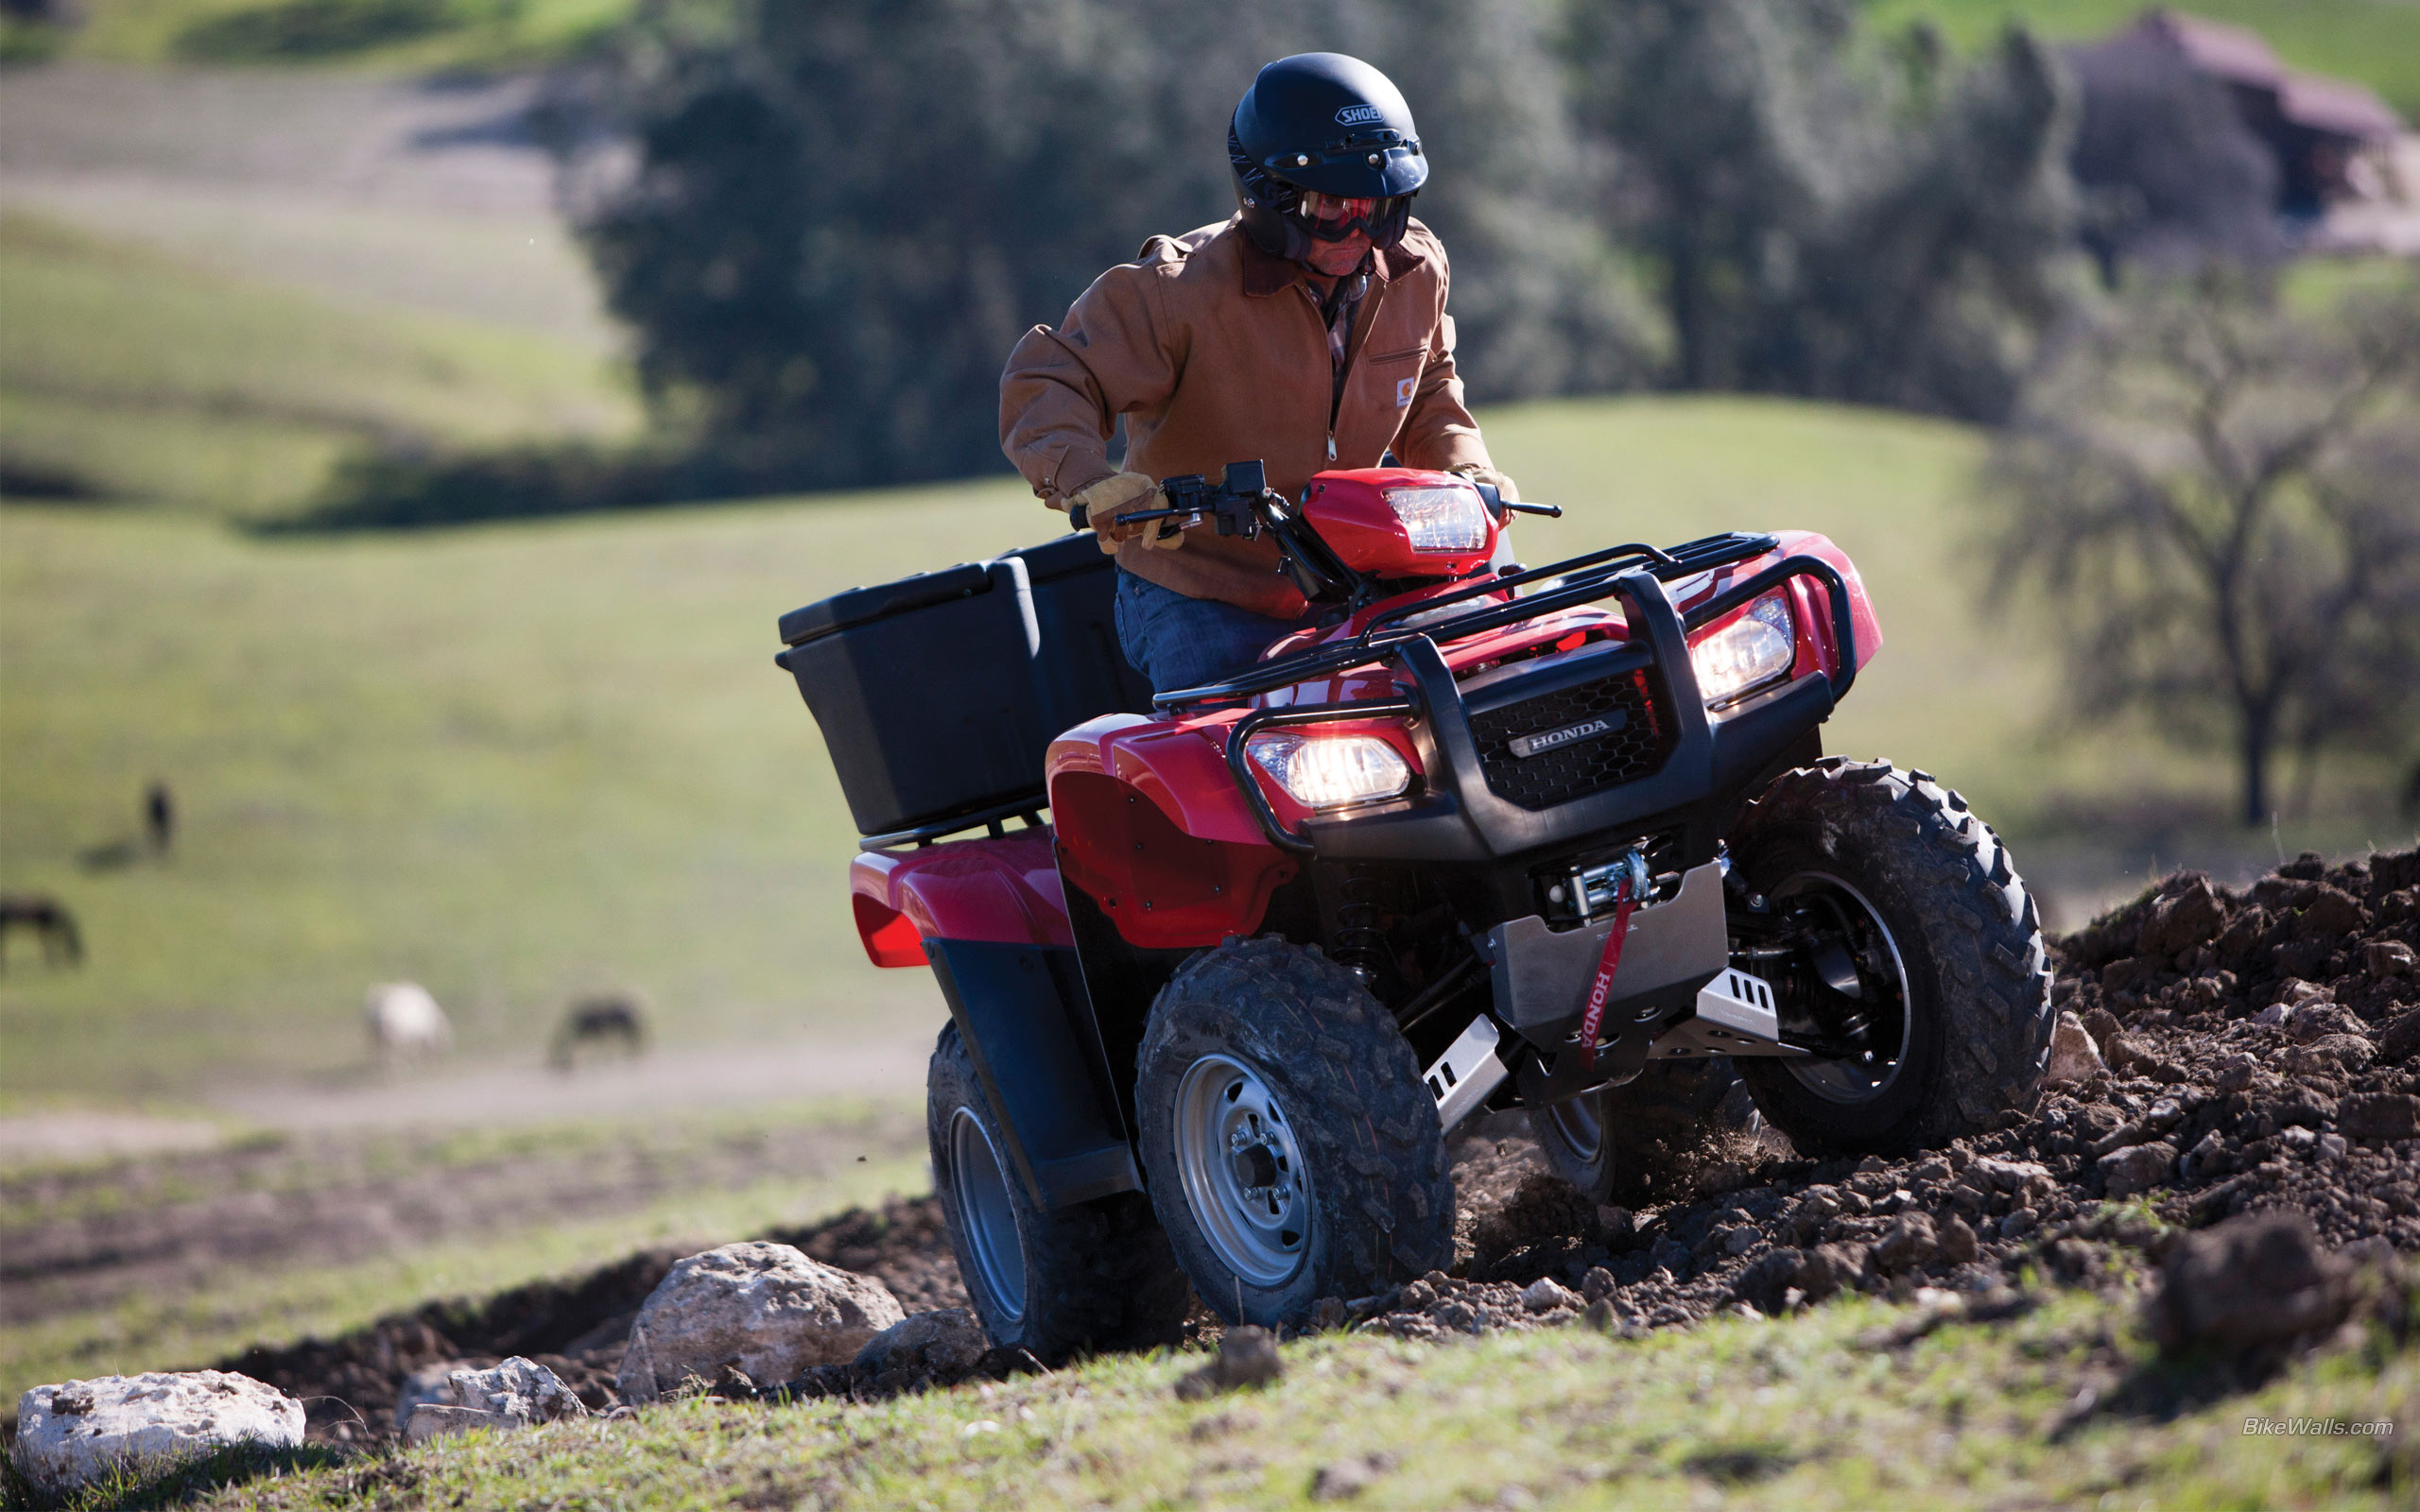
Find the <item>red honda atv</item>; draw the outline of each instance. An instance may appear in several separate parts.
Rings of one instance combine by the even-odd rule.
[[[1505,505],[1460,477],[1394,468],[1322,472],[1294,502],[1264,490],[1260,463],[1230,464],[1221,485],[1176,477],[1154,526],[1270,537],[1322,619],[1224,683],[1151,695],[1124,664],[1110,627],[1113,566],[1084,536],[823,601],[784,617],[782,655],[825,733],[865,849],[851,869],[856,922],[875,965],[931,965],[951,1012],[930,1064],[932,1165],[967,1289],[994,1341],[1041,1356],[1174,1340],[1193,1292],[1228,1319],[1275,1325],[1449,1264],[1454,1220],[1444,1135],[1476,1108],[1523,1107],[1559,1170],[1599,1199],[1613,1189],[1625,1085],[1727,1057],[1766,1119],[1806,1151],[1889,1151],[1938,1143],[2031,1105],[2053,1028],[2035,906],[1994,832],[1927,774],[1821,755],[1819,729],[1881,641],[1856,568],[1823,536],[1730,534],[1668,549],[1617,544],[1541,568],[1490,567]]]

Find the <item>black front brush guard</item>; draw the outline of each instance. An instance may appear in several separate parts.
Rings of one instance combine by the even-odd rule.
[[[1601,567],[1512,603],[1495,605],[1375,643],[1367,631],[1354,642],[1264,664],[1227,683],[1172,694],[1157,700],[1165,707],[1232,699],[1357,667],[1394,669],[1409,697],[1256,711],[1229,730],[1225,751],[1230,771],[1270,842],[1294,854],[1315,851],[1327,859],[1491,863],[1591,834],[1686,826],[1689,849],[1709,853],[1751,780],[1772,765],[1827,714],[1856,679],[1857,647],[1847,582],[1831,563],[1812,556],[1792,555],[1681,614],[1661,581],[1770,552],[1772,538],[1716,537],[1610,577]],[[1627,606],[1631,645],[1647,649],[1678,736],[1671,754],[1654,774],[1545,811],[1528,810],[1500,798],[1489,787],[1459,688],[1438,644],[1576,605],[1616,595]],[[1275,726],[1406,716],[1425,779],[1419,794],[1310,820],[1302,833],[1280,825],[1249,764],[1246,744],[1253,734]],[[1689,658],[1686,636],[1793,577],[1812,576],[1825,589],[1840,672],[1813,673],[1760,696],[1719,721],[1709,718]],[[1513,576],[1520,583],[1573,577],[1585,558]],[[1464,594],[1474,597],[1501,586],[1499,579]]]

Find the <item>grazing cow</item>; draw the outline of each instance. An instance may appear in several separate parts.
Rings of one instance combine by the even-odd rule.
[[[72,914],[56,898],[42,894],[0,894],[0,958],[4,958],[7,935],[10,927],[31,928],[41,941],[45,963],[55,967],[62,964],[80,965],[84,957],[80,936]]]
[[[629,997],[614,996],[584,999],[572,1005],[555,1037],[550,1058],[556,1070],[571,1071],[579,1049],[585,1046],[616,1046],[624,1053],[634,1057],[644,1052],[646,1039],[645,1017],[638,1004]]]
[[[422,987],[411,982],[375,985],[367,991],[365,1002],[366,1021],[374,1057],[383,1067],[394,1070],[424,1057],[445,1054],[452,1046],[452,1031],[447,1018],[433,997]]]

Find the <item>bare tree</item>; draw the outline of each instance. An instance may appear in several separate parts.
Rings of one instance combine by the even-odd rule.
[[[2236,277],[2215,270],[2191,280],[2141,286],[2065,344],[2036,376],[1994,454],[2000,585],[2038,581],[2063,607],[2074,692],[2086,714],[2144,708],[2169,731],[2190,740],[2224,731],[2237,752],[2244,822],[2270,817],[2273,759],[2287,747],[2304,761],[2304,792],[2326,747],[2390,747],[2420,714],[2420,285],[2366,295],[2323,316],[2300,316]]]

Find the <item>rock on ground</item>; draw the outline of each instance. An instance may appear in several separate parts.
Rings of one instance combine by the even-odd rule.
[[[149,1473],[246,1443],[268,1449],[295,1449],[302,1440],[305,1415],[301,1403],[250,1377],[218,1371],[104,1377],[35,1387],[20,1398],[15,1459],[20,1475],[43,1496],[60,1497],[122,1467]]]
[[[977,1371],[990,1344],[976,1315],[965,1308],[918,1312],[876,1335],[857,1353],[851,1365],[851,1377],[872,1391],[885,1396],[927,1386],[955,1384]]]
[[[422,1403],[406,1422],[405,1437],[407,1444],[475,1429],[511,1429],[588,1416],[588,1409],[577,1393],[548,1367],[516,1355],[491,1368],[464,1368],[450,1372],[445,1400]]]
[[[676,1263],[639,1311],[617,1379],[624,1400],[644,1402],[676,1388],[692,1376],[711,1383],[729,1366],[756,1382],[784,1382],[815,1366],[849,1361],[877,1334],[905,1318],[898,1301],[881,1282],[817,1263],[787,1245],[750,1240],[689,1257]]]
[[[1269,1385],[1281,1378],[1284,1370],[1275,1337],[1266,1329],[1248,1325],[1229,1328],[1219,1340],[1214,1360],[1181,1378],[1173,1387],[1180,1400],[1198,1400],[1224,1392]]]
[[[2352,1303],[2351,1263],[2322,1249],[2308,1221],[2298,1214],[2272,1212],[2235,1219],[2187,1238],[2172,1249],[2163,1268],[2163,1285],[2146,1305],[2147,1322],[2155,1340],[2171,1351],[2205,1345],[2235,1355],[2325,1332],[2343,1320]]]
[[[2081,1082],[2108,1070],[2099,1047],[2074,1012],[2062,1012],[2055,1027],[2046,1080],[2053,1084]]]

